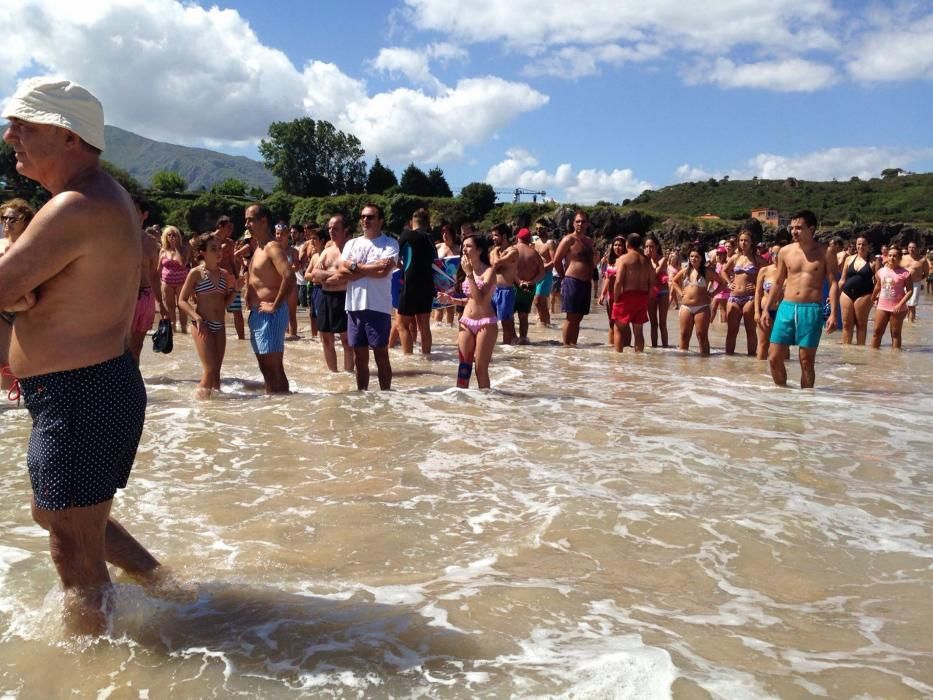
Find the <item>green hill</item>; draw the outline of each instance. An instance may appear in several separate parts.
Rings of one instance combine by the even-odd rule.
[[[267,191],[273,191],[277,180],[260,162],[241,156],[232,156],[200,148],[194,148],[158,142],[108,124],[105,128],[106,148],[103,158],[129,173],[144,186],[148,187],[153,173],[160,171],[178,172],[186,181],[190,190],[209,189],[214,184],[232,177],[241,180],[251,186],[257,186]]]
[[[786,213],[805,208],[815,212],[823,225],[869,222],[894,222],[933,223],[933,173],[926,173],[877,178],[865,181],[854,179],[843,182],[798,181],[792,178],[785,180],[749,180],[745,181],[713,180],[685,183],[647,191],[624,205],[659,216],[695,217],[710,213],[725,219],[737,220],[747,218],[752,209],[771,207]]]

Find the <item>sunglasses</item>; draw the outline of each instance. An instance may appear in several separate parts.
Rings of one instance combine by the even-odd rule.
[[[23,220],[25,218],[22,216],[0,216],[0,222],[5,223],[12,223]]]
[[[378,217],[376,215],[372,214],[364,214],[360,216],[361,220],[370,220],[375,219]]]

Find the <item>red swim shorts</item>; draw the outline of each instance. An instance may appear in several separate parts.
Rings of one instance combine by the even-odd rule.
[[[613,304],[612,313],[612,319],[617,322],[624,324],[643,324],[648,322],[648,312],[649,292],[641,290],[630,290],[628,291],[623,291],[618,301]]]

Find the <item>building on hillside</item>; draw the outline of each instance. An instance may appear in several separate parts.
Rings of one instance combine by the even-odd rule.
[[[751,217],[756,219],[765,224],[778,228],[789,226],[789,218],[787,214],[783,214],[778,210],[774,208],[760,208],[751,210]]]
[[[721,217],[717,215],[710,213],[706,213],[696,218],[703,220],[719,220]]]

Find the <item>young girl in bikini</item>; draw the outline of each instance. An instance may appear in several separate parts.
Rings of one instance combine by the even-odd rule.
[[[458,338],[460,365],[458,373],[458,386],[466,389],[469,385],[470,369],[474,361],[478,388],[490,388],[489,366],[498,335],[498,320],[491,301],[496,287],[494,270],[490,263],[489,256],[490,240],[472,233],[461,242],[461,267],[458,276],[458,284],[463,297],[443,293],[439,295],[441,303],[464,306]]]
[[[890,321],[892,348],[901,349],[901,331],[906,312],[906,304],[913,292],[912,277],[910,271],[900,266],[902,254],[898,247],[892,246],[888,248],[885,266],[876,273],[876,282],[872,298],[878,302],[875,317],[875,326],[872,343],[872,348],[879,348],[886,329]]]
[[[203,373],[197,394],[198,398],[209,398],[213,391],[220,391],[220,372],[226,348],[225,319],[226,309],[233,297],[235,290],[235,280],[229,272],[219,267],[222,254],[220,244],[212,234],[206,234],[197,238],[195,248],[204,261],[189,272],[180,293],[179,307],[187,313],[195,329],[193,340],[203,367]]]

